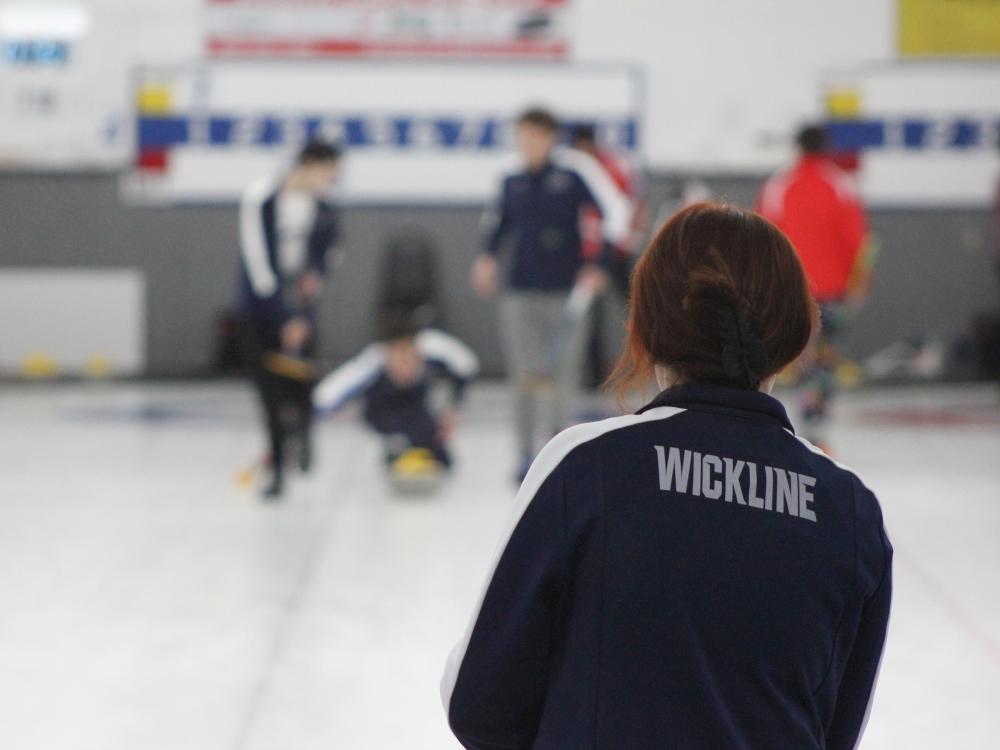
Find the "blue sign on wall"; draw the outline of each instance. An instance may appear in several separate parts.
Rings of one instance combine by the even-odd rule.
[[[5,63],[15,65],[65,65],[69,60],[69,43],[62,41],[48,41],[26,40],[24,41],[5,41],[2,46],[2,58]]]

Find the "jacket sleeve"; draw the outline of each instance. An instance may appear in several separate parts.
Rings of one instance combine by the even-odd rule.
[[[324,377],[313,390],[313,405],[317,411],[326,414],[332,413],[342,408],[350,401],[366,392],[380,375],[384,367],[385,355],[381,345],[371,344],[360,353]]]
[[[516,516],[468,632],[451,654],[442,683],[442,697],[453,733],[467,750],[513,750],[530,747],[537,730],[543,708],[556,628],[557,614],[567,578],[567,551],[563,472],[559,466],[563,456],[557,436],[538,456],[518,493]]]
[[[253,184],[245,191],[240,202],[239,215],[239,229],[242,265],[249,284],[249,289],[255,301],[255,307],[272,320],[280,324],[291,316],[284,303],[280,280],[268,253],[267,240],[264,228],[264,205],[271,191],[269,183],[261,181]]]
[[[880,514],[873,524],[867,524],[865,518],[859,518],[859,526],[868,527],[865,532],[877,537],[875,544],[859,545],[859,549],[866,547],[873,550],[869,555],[882,564],[871,565],[874,574],[869,577],[874,587],[863,601],[859,623],[840,682],[833,714],[827,732],[827,749],[832,750],[853,750],[861,739],[870,712],[887,632],[892,592],[892,548],[885,533]],[[858,566],[865,567],[863,562]]]
[[[495,256],[499,254],[501,245],[510,227],[510,211],[508,191],[508,180],[504,180],[501,186],[500,193],[495,204],[486,209],[481,220],[481,229],[483,237],[483,250],[489,254]]]

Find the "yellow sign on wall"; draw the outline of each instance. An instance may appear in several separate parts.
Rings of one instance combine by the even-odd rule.
[[[939,56],[1000,57],[1000,0],[898,0],[898,40],[900,53],[905,56]]]

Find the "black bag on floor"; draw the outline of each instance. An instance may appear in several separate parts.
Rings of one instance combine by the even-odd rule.
[[[408,232],[398,234],[390,238],[385,246],[382,259],[382,289],[380,301],[380,310],[400,310],[412,313],[421,326],[432,325],[440,316],[438,290],[438,272],[437,249],[427,237]]]

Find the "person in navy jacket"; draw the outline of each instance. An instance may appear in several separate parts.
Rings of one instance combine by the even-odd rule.
[[[588,308],[593,296],[604,289],[613,246],[624,241],[631,233],[632,210],[628,199],[595,158],[580,151],[557,146],[559,124],[553,113],[541,108],[531,108],[517,118],[517,146],[524,168],[504,177],[497,202],[484,216],[485,231],[484,248],[473,265],[472,283],[479,296],[492,297],[502,285],[499,308],[502,339],[515,398],[515,425],[521,462],[517,473],[521,479],[535,453],[536,393],[542,383],[553,394],[549,436],[568,425],[574,396],[580,382],[588,328]],[[584,259],[581,224],[586,209],[598,210],[605,240],[598,258]],[[510,250],[505,282],[501,284],[498,258],[505,247]]]
[[[312,410],[310,381],[292,380],[267,368],[268,356],[277,353],[296,358],[311,356],[316,339],[316,308],[327,269],[327,255],[338,239],[337,211],[327,199],[336,176],[340,155],[338,147],[317,140],[305,144],[292,168],[281,180],[262,179],[252,184],[245,192],[240,205],[239,224],[241,252],[240,293],[246,355],[264,412],[269,439],[272,476],[263,493],[266,499],[282,495],[287,431],[285,412],[296,413],[302,470],[308,470],[311,459],[310,430]]]
[[[464,747],[477,750],[692,749],[836,750],[856,747],[869,712],[886,634],[890,603],[892,553],[876,498],[858,476],[797,436],[780,402],[768,395],[776,374],[799,355],[811,336],[816,310],[794,248],[780,230],[756,214],[731,207],[699,204],[683,210],[661,229],[635,268],[627,347],[615,375],[620,388],[630,389],[654,375],[663,391],[636,414],[570,428],[556,436],[537,456],[518,494],[516,514],[470,626],[448,661],[441,689],[451,728]]]

